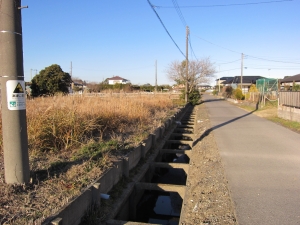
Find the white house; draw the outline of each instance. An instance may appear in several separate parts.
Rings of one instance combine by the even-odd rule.
[[[106,82],[107,80],[108,84],[113,85],[118,83],[122,84],[126,84],[131,82],[130,81],[126,79],[122,78],[118,76],[113,76],[115,77],[109,78],[107,78]]]

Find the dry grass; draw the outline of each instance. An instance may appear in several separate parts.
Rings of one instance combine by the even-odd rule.
[[[108,168],[112,165],[113,160],[123,155],[137,145],[176,110],[176,105],[166,96],[139,96],[132,98],[67,97],[58,96],[51,98],[38,98],[27,102],[27,121],[31,174],[32,182],[27,185],[8,185],[4,184],[3,155],[1,147],[0,170],[0,224],[38,224],[45,218],[59,209],[82,191],[87,186],[97,178]]]
[[[255,111],[252,113],[258,116],[269,120],[287,128],[296,132],[300,133],[300,123],[295,121],[286,120],[278,117],[277,114],[277,107],[278,103],[277,101],[273,102],[267,101],[265,106],[264,107],[257,110],[256,111],[254,107],[252,107],[245,105],[239,105],[239,107],[244,109],[248,111]]]

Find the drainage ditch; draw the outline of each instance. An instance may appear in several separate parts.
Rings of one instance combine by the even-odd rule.
[[[185,192],[189,166],[194,137],[194,123],[195,117],[191,106],[182,117],[180,121],[176,121],[176,125],[166,138],[160,146],[156,146],[155,152],[140,169],[139,173],[133,177],[133,181],[127,187],[118,201],[105,224],[110,225],[119,225],[124,224],[128,225],[139,224],[151,224],[178,225],[180,220],[180,215]]]

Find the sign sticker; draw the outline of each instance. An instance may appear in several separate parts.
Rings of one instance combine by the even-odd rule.
[[[21,80],[9,80],[6,82],[7,96],[8,110],[22,110],[26,109],[26,98],[25,85],[25,81]]]

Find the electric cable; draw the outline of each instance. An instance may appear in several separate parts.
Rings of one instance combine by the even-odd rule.
[[[155,6],[149,1],[151,0],[147,0],[150,6],[156,15],[162,25],[169,36],[175,45],[184,57],[186,58],[185,54],[183,53],[175,41],[172,37],[171,35],[162,21],[155,9]]]
[[[191,43],[191,39],[190,41],[191,37],[189,33],[189,41],[188,39],[190,47],[192,53],[197,61],[198,61],[198,60],[197,56],[196,56],[192,46]]]
[[[175,8],[178,15],[184,27],[187,27],[187,24],[185,19],[182,13],[178,4],[177,0],[172,0],[174,7]],[[190,34],[189,33],[189,38],[188,40],[191,51],[197,61],[198,61],[197,56],[196,56],[194,51],[192,47]]]
[[[217,64],[228,64],[233,63],[239,61],[241,61],[241,59],[237,59],[239,60],[230,61],[232,62],[219,63]]]
[[[247,56],[251,58],[262,60],[266,61],[275,62],[283,63],[294,64],[300,64],[300,62],[289,62],[285,61],[273,60],[262,58],[249,55],[244,54]]]
[[[264,4],[276,3],[287,2],[291,2],[295,0],[279,0],[277,1],[273,1],[255,2],[241,3],[225,4],[213,5],[209,5],[191,6],[181,6],[181,8],[204,8],[221,7],[239,6],[255,5]],[[154,7],[161,8],[173,8],[175,7],[169,6],[156,6]]]
[[[176,10],[178,15],[181,20],[181,21],[185,28],[187,25],[187,24],[182,13],[178,4],[176,0],[172,0],[174,7]]]

